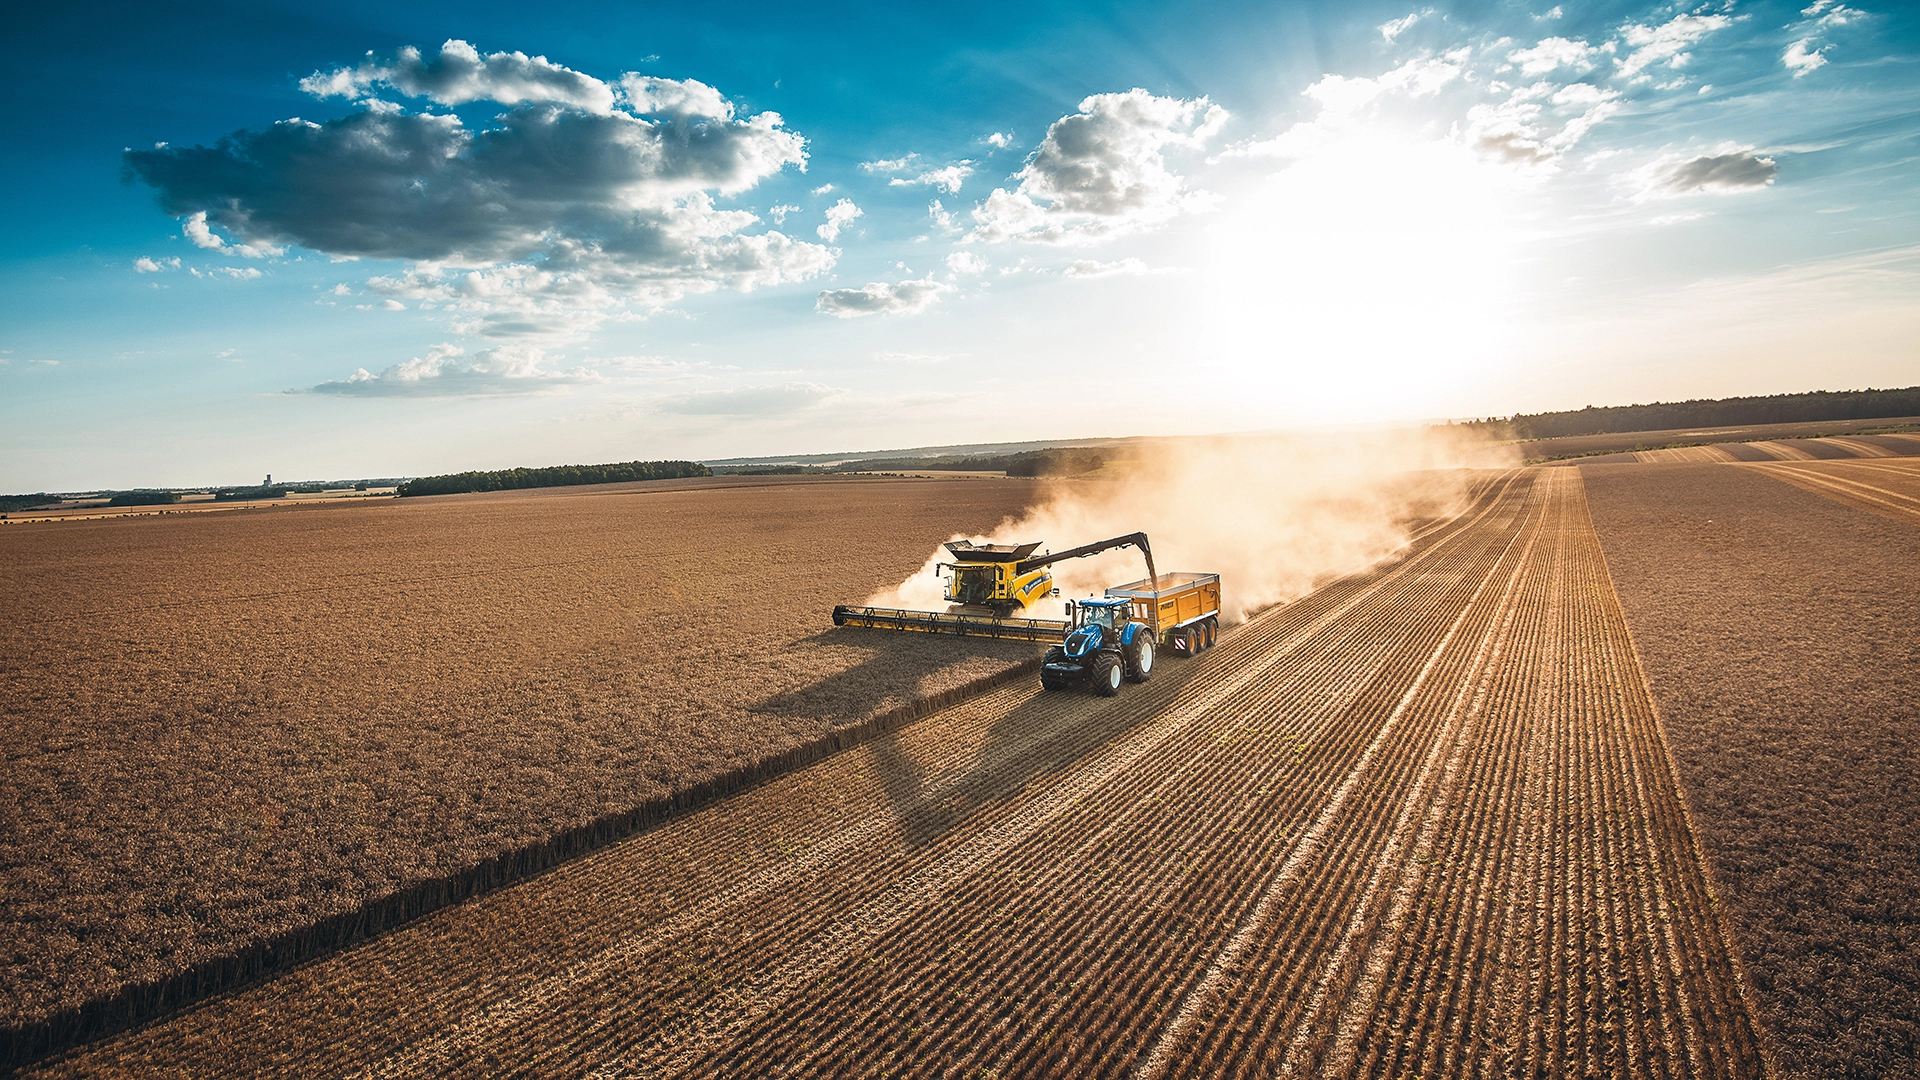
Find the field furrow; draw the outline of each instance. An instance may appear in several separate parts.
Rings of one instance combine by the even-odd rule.
[[[1847,504],[1908,522],[1920,521],[1920,459],[1893,458],[1843,462],[1797,463],[1767,463],[1748,466],[1772,477]]]
[[[1398,560],[1252,618],[1211,650],[1109,700],[1016,687],[996,691],[522,884],[437,915],[352,951],[43,1067],[41,1075],[246,1073],[407,1075],[794,1076],[929,1075],[1754,1076],[1768,1069],[1574,469],[1535,469],[1490,476],[1466,514],[1423,530]]]

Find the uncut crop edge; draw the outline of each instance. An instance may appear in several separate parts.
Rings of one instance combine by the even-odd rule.
[[[329,955],[434,912],[510,885],[754,786],[882,736],[964,700],[1037,673],[1040,661],[1036,658],[913,701],[643,803],[560,831],[546,839],[505,851],[466,869],[421,881],[367,901],[357,908],[257,941],[235,953],[207,959],[166,978],[133,984],[34,1021],[0,1028],[0,1072],[9,1073],[74,1048],[158,1020],[211,998]]]

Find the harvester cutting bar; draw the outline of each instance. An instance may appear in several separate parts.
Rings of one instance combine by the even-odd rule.
[[[840,605],[833,609],[833,621],[836,626],[855,626],[964,636],[1048,642],[1057,642],[1064,639],[1067,626],[1066,621],[1028,618],[998,618],[988,615]]]

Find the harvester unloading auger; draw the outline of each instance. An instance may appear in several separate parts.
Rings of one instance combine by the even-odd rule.
[[[956,561],[938,564],[935,572],[948,571],[945,598],[955,606],[944,612],[842,605],[832,610],[835,625],[1058,643],[1043,663],[1042,684],[1052,690],[1086,680],[1101,694],[1117,693],[1123,678],[1143,682],[1150,674],[1155,646],[1189,656],[1211,645],[1217,636],[1221,583],[1217,574],[1157,572],[1147,534],[1138,532],[1035,557],[1039,544],[978,545],[958,540],[945,545]],[[1147,579],[1106,589],[1104,597],[1069,602],[1066,621],[1015,616],[1040,598],[1059,595],[1045,569],[1050,564],[1126,547],[1139,547],[1148,571]]]

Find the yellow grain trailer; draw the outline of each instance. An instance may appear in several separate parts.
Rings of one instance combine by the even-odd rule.
[[[1105,589],[1106,598],[1130,600],[1132,620],[1147,624],[1158,641],[1177,654],[1191,655],[1211,646],[1217,637],[1221,603],[1220,576],[1212,573],[1170,572],[1156,577]]]

